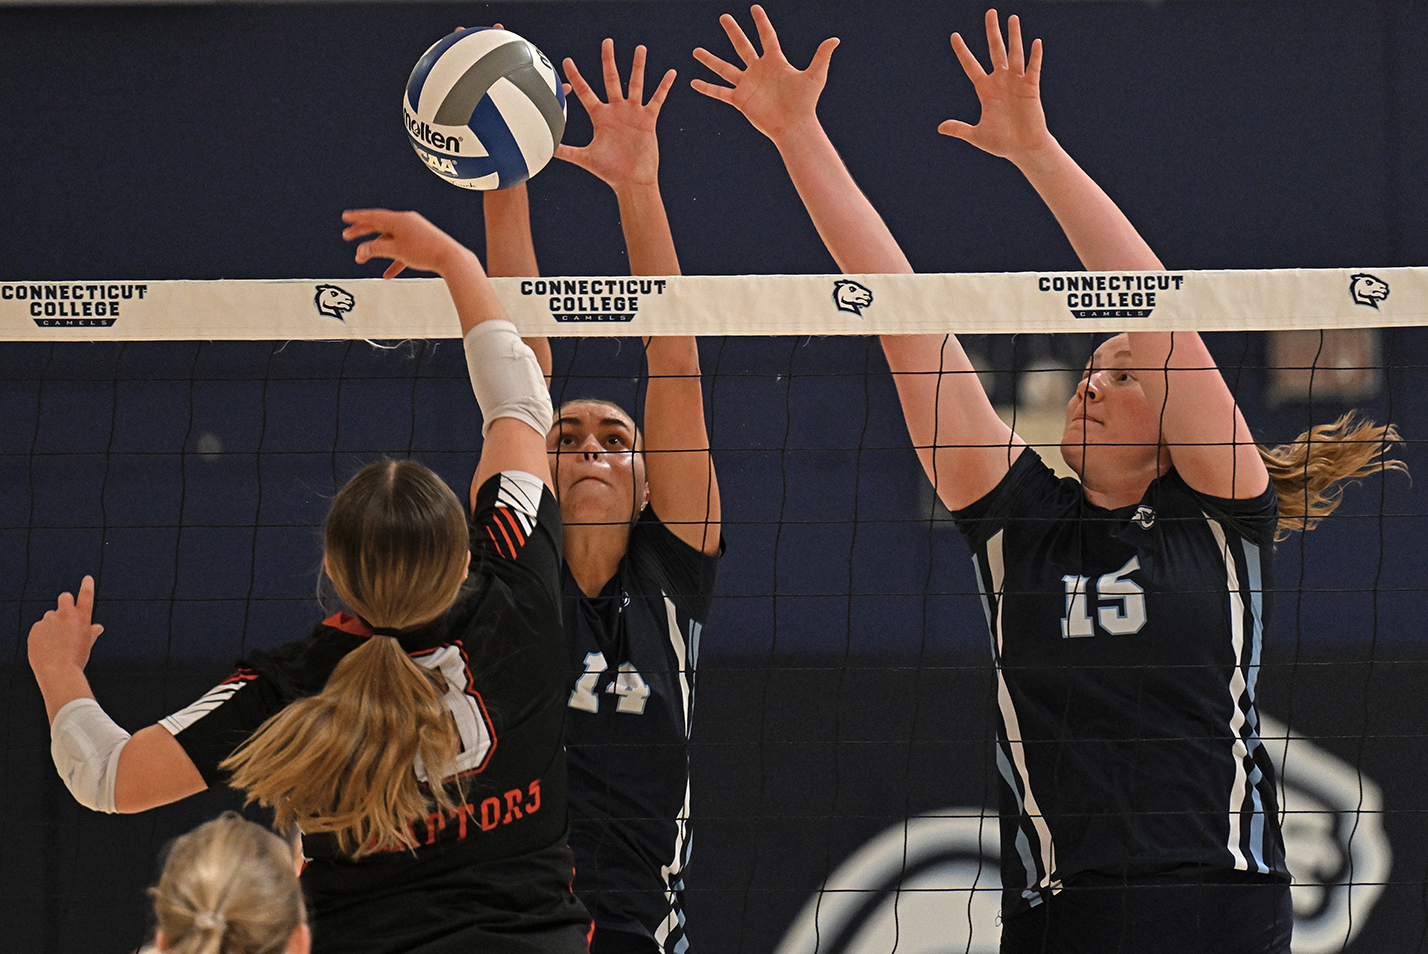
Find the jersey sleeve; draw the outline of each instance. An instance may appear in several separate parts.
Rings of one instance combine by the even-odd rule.
[[[317,624],[308,636],[270,649],[255,651],[239,662],[236,671],[190,705],[162,719],[159,723],[171,732],[209,785],[227,782],[218,765],[273,715],[295,699],[318,694],[340,659],[361,644],[364,638],[327,625],[337,618]]]
[[[719,563],[725,551],[727,536],[721,531],[719,553],[709,555],[683,541],[660,520],[652,507],[646,507],[633,528],[630,550],[631,559],[639,562],[641,571],[659,581],[675,604],[697,622],[706,622],[711,610]]]
[[[1012,518],[1031,516],[1045,508],[1047,501],[1064,492],[1080,494],[1079,484],[1072,480],[1070,492],[1063,488],[1062,482],[1031,447],[1025,447],[1000,483],[979,500],[952,514],[954,522],[974,552],[1005,526]]]
[[[1214,497],[1197,492],[1184,483],[1186,491],[1195,497],[1208,515],[1217,520],[1245,539],[1259,546],[1272,545],[1278,526],[1278,513],[1277,497],[1272,480],[1265,491],[1253,498],[1235,499]]]
[[[275,686],[260,673],[251,668],[241,667],[189,706],[162,719],[158,723],[172,734],[197,768],[207,785],[223,784],[226,780],[218,768],[219,764],[258,729],[268,717],[282,708],[283,703]]]
[[[519,471],[506,471],[489,478],[478,491],[469,524],[473,557],[479,558],[481,565],[515,585],[527,584],[542,587],[552,606],[558,609],[563,533],[558,504],[549,489],[539,477]]]

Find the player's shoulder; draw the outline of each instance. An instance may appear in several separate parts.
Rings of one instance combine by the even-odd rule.
[[[1272,482],[1258,495],[1245,498],[1222,498],[1202,493],[1189,485],[1177,471],[1172,470],[1154,483],[1146,499],[1167,515],[1213,520],[1227,527],[1248,540],[1258,544],[1271,544],[1278,524],[1278,500]]]
[[[1009,518],[1024,516],[1054,516],[1080,509],[1084,494],[1079,480],[1058,476],[1032,447],[1025,447],[997,485],[980,499],[953,513],[952,518],[965,536],[973,537]]]

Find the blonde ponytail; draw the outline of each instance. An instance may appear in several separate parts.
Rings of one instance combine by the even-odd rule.
[[[150,890],[166,954],[280,954],[306,918],[291,846],[264,828],[229,812],[177,839],[171,847],[158,885]]]
[[[1361,420],[1355,412],[1348,412],[1330,424],[1314,426],[1290,443],[1273,448],[1259,447],[1259,452],[1269,472],[1278,500],[1280,517],[1276,539],[1283,540],[1293,532],[1311,530],[1340,505],[1343,483],[1384,471],[1409,472],[1402,460],[1384,457],[1390,444],[1402,441],[1395,427]]]
[[[460,751],[460,737],[443,704],[439,676],[416,665],[394,637],[374,636],[339,662],[319,695],[295,701],[274,716],[220,765],[248,798],[273,809],[279,829],[295,822],[305,833],[333,833],[342,851],[352,856],[415,847],[413,825],[437,809],[456,808],[444,784]],[[326,525],[326,567],[339,596],[368,623],[385,634],[434,620],[454,603],[466,574],[469,556],[465,511],[451,490],[434,473],[413,462],[386,461],[364,469],[338,493]],[[430,776],[425,787],[414,772],[418,758]]]

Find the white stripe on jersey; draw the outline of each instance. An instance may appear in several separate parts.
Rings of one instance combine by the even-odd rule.
[[[1229,607],[1231,645],[1234,658],[1234,666],[1228,687],[1232,706],[1229,727],[1233,738],[1231,754],[1235,767],[1235,775],[1229,794],[1227,847],[1233,857],[1235,870],[1268,871],[1267,867],[1259,857],[1253,866],[1244,856],[1239,844],[1244,831],[1242,812],[1246,797],[1250,797],[1254,804],[1254,814],[1263,815],[1258,789],[1254,789],[1245,768],[1249,753],[1243,737],[1246,720],[1239,702],[1248,694],[1243,665],[1245,631],[1244,624],[1245,608],[1234,558],[1221,525],[1208,514],[1204,514],[1224,560]]]
[[[1059,890],[1059,882],[1053,883],[1052,876],[1055,870],[1055,852],[1051,834],[1032,791],[1018,719],[1001,667],[1001,651],[1003,643],[1003,618],[1001,599],[1005,584],[1005,571],[1003,551],[1003,531],[998,531],[986,544],[987,562],[992,577],[989,597],[996,599],[995,625],[996,667],[998,701],[1005,732],[1004,736],[1023,794],[1019,796],[1025,814],[1030,820],[1036,833],[1043,872],[1038,884],[1042,888],[1051,887],[1054,892]],[[1015,786],[1011,786],[1013,793],[1017,795]]]
[[[686,646],[679,624],[676,608],[671,599],[665,594],[664,599],[667,616],[667,622],[669,638],[676,657],[684,719],[685,737],[689,738],[691,728],[690,723],[691,706],[690,689],[686,659]]]
[[[681,876],[689,852],[690,784],[687,774],[683,805],[675,821],[676,836],[671,860],[660,868],[665,883],[669,912],[662,923],[655,928],[655,939],[661,950],[665,949],[666,943],[672,932],[683,928],[684,914],[678,903],[674,885]],[[688,661],[688,648],[681,629],[675,604],[666,594],[662,594],[666,610],[668,637],[676,658],[686,739],[690,735],[692,703]],[[688,939],[681,936],[675,946],[677,952],[688,947]],[[700,623],[691,621],[692,634],[696,639]]]
[[[654,938],[662,951],[665,947],[666,942],[672,931],[684,925],[684,914],[678,903],[674,888],[674,882],[682,873],[688,850],[690,807],[690,783],[687,777],[684,801],[680,814],[676,820],[676,839],[673,859],[670,864],[661,866],[661,873],[667,886],[666,897],[670,907],[669,913],[661,924],[656,927]],[[680,945],[687,947],[687,938],[680,938]],[[677,945],[676,950],[682,949]]]
[[[163,725],[171,734],[175,736],[226,702],[237,692],[250,683],[249,679],[227,681],[215,687],[189,706],[160,720],[159,724]]]
[[[505,507],[517,517],[524,535],[528,537],[535,525],[544,484],[541,478],[522,471],[508,470],[500,473],[500,481],[498,486],[497,505]]]

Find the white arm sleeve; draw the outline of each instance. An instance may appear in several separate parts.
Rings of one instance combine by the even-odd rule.
[[[111,720],[95,700],[88,698],[79,698],[68,703],[57,713],[52,725],[52,756],[60,776],[77,801],[89,809],[115,814],[115,782],[120,752],[131,736]]]
[[[553,423],[553,408],[543,374],[533,352],[522,340],[514,324],[506,320],[495,319],[480,322],[465,335],[464,347],[473,388],[483,415],[483,437],[495,419],[502,417],[516,418],[527,423],[544,438]]]

